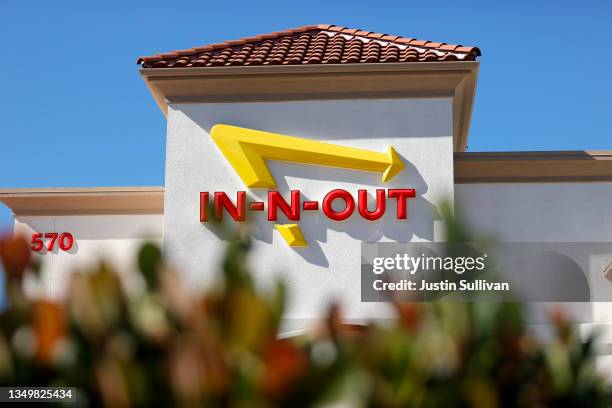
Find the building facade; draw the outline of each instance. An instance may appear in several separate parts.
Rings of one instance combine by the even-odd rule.
[[[612,151],[467,153],[466,149],[479,67],[479,48],[430,42],[327,25],[305,27],[138,59],[141,75],[167,120],[165,187],[1,190],[0,199],[15,214],[15,230],[44,242],[39,252],[46,286],[30,289],[42,295],[63,296],[70,271],[85,268],[104,256],[114,261],[133,287],[139,286],[133,253],[144,240],[162,243],[167,258],[183,272],[187,283],[197,289],[215,283],[215,268],[224,254],[224,240],[209,224],[209,219],[218,214],[233,224],[248,218],[255,245],[251,263],[258,284],[265,288],[280,277],[287,282],[291,300],[285,322],[287,332],[303,329],[323,314],[328,300],[339,299],[353,322],[392,316],[387,304],[360,301],[360,246],[362,242],[443,241],[444,234],[439,207],[449,201],[474,231],[508,242],[612,242]],[[612,309],[603,301],[565,304],[583,329],[606,328],[612,323]],[[535,326],[544,323],[547,304],[534,304],[531,320]],[[48,251],[46,234],[58,234],[58,246]],[[602,270],[583,265],[589,274],[600,279]]]

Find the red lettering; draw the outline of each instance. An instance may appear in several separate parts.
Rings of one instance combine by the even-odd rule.
[[[407,199],[414,199],[416,195],[415,189],[388,189],[388,198],[397,198],[397,219],[407,219]]]
[[[208,222],[209,220],[208,208],[209,206],[209,193],[207,192],[200,192],[200,222]]]
[[[364,219],[372,221],[381,218],[384,214],[386,209],[385,194],[385,189],[376,189],[376,209],[373,211],[369,211],[367,203],[368,198],[368,194],[367,190],[363,189],[358,191],[358,208],[359,212]]]
[[[289,205],[278,191],[268,191],[268,221],[277,221],[278,217],[278,208],[282,211],[289,220],[299,221],[300,217],[300,190],[291,190],[291,205]]]
[[[314,210],[318,210],[319,206],[319,203],[316,201],[305,201],[303,204],[303,210],[309,210],[307,211]]]
[[[234,205],[230,198],[223,192],[215,192],[214,195],[215,219],[219,220],[223,220],[223,210],[224,208],[235,221],[244,221],[246,214],[246,191],[237,191],[237,205]]]
[[[264,202],[257,201],[255,202],[250,202],[249,205],[249,209],[253,211],[263,211],[265,207],[265,206]]]
[[[238,191],[236,204],[223,192],[214,192],[214,210],[210,210],[210,192],[200,192],[200,222],[208,222],[211,218],[222,221],[224,210],[236,221],[244,221],[246,217],[247,204],[250,211],[265,211],[265,203],[260,201],[247,203],[246,195],[246,191]],[[386,211],[386,199],[397,199],[397,219],[403,220],[407,218],[407,200],[416,198],[416,189],[376,189],[376,206],[372,211],[368,207],[368,191],[360,188],[357,195],[358,210],[361,217],[372,222],[382,218]],[[355,199],[348,191],[341,189],[334,189],[327,194],[322,201],[321,210],[328,218],[334,221],[342,221],[348,219],[353,213],[356,207]],[[278,221],[279,211],[289,220],[300,221],[301,203],[301,194],[299,190],[291,190],[291,199],[288,203],[279,191],[268,191],[268,220],[272,222]],[[315,211],[319,209],[319,201],[303,201],[303,211]],[[336,199],[344,200],[345,207],[339,211],[334,210],[333,203]]]
[[[322,205],[322,209],[325,215],[332,220],[337,221],[342,221],[346,219],[351,216],[355,208],[355,203],[353,198],[349,192],[345,190],[341,189],[336,189],[329,192],[324,198]],[[335,199],[340,199],[344,200],[345,204],[345,208],[341,211],[337,212],[332,208],[332,204]]]

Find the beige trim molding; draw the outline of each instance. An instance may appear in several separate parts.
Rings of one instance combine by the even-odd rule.
[[[168,104],[175,103],[269,101],[335,99],[390,98],[421,97],[453,97],[453,127],[455,151],[465,151],[474,100],[479,63],[474,61],[458,62],[439,62],[317,65],[229,67],[151,68],[142,68],[140,72],[162,112],[167,115]]]
[[[6,189],[0,190],[0,201],[10,208],[16,216],[30,215],[74,215],[97,214],[163,214],[164,187],[108,187],[106,188],[59,188],[37,189]]]
[[[454,153],[454,171],[455,183],[504,183],[519,182],[523,183],[536,182],[591,182],[612,181],[612,151],[552,151],[548,152],[486,152]]]

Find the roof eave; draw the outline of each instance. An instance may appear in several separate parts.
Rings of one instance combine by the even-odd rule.
[[[475,93],[479,62],[475,61],[442,62],[329,64],[210,67],[168,68],[141,68],[140,72],[153,96],[163,113],[167,113],[168,104],[175,103],[307,100],[328,99],[430,97],[453,97],[453,130],[455,151],[465,151]]]
[[[121,214],[163,214],[163,203],[164,187],[95,187],[93,188],[57,188],[25,189],[0,189],[0,203],[4,204],[11,209],[14,215],[19,216],[35,215],[39,216],[52,215],[73,215],[78,214],[82,215]]]

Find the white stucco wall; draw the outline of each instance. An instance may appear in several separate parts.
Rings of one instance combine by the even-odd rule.
[[[335,188],[343,188],[356,194],[357,188],[366,188],[370,191],[383,187],[416,188],[417,199],[408,201],[408,220],[398,222],[393,216],[397,208],[390,202],[385,219],[373,222],[366,222],[355,214],[345,222],[331,222],[318,213],[303,213],[300,226],[311,247],[299,249],[289,248],[262,212],[255,216],[255,246],[251,263],[257,281],[263,285],[271,283],[279,276],[287,282],[291,300],[286,317],[297,319],[321,317],[331,298],[340,300],[348,317],[386,316],[389,310],[385,304],[360,303],[360,242],[425,240],[429,241],[442,238],[436,208],[441,200],[453,198],[452,117],[452,101],[449,97],[428,99],[402,99],[237,103],[186,104],[170,106],[168,114],[165,208],[165,250],[170,259],[186,272],[187,279],[193,287],[202,287],[214,281],[215,267],[223,257],[224,244],[207,225],[199,223],[199,191],[224,191],[234,197],[237,190],[247,190],[249,196],[265,198],[268,190],[248,190],[210,138],[209,131],[213,125],[221,123],[274,132],[383,152],[391,144],[404,159],[407,168],[387,184],[381,184],[381,174],[275,162],[268,162],[281,192],[287,197],[289,189],[300,189],[306,198],[320,201],[326,193]]]
[[[456,207],[476,233],[490,235],[499,240],[505,242],[612,242],[612,183],[601,182],[599,183],[512,183],[462,184],[456,185]],[[586,323],[612,323],[612,304],[594,302],[589,304],[567,304],[563,306],[574,312],[573,316],[576,321]],[[535,321],[546,321],[545,308],[540,306],[531,318]],[[590,270],[593,279],[601,282],[602,269]]]
[[[116,269],[122,277],[123,282],[128,290],[139,290],[142,284],[141,276],[137,271],[136,256],[141,245],[147,241],[162,243],[163,231],[163,215],[122,215],[110,214],[105,215],[43,216],[20,216],[15,219],[15,233],[31,237],[34,232],[44,233],[53,232],[70,232],[74,238],[74,245],[71,251],[65,252],[59,249],[57,243],[53,252],[43,251],[34,255],[41,263],[41,281],[36,283],[33,279],[26,282],[26,289],[30,295],[55,298],[63,296],[68,288],[70,274],[76,270],[87,270],[97,265],[103,259]]]
[[[501,240],[512,242],[612,242],[612,183],[606,182],[574,183],[503,183],[459,184],[455,186],[457,207],[465,216],[468,222],[479,231],[493,233]]]
[[[612,183],[607,182],[593,183],[504,183],[460,184],[455,186],[456,196],[456,207],[476,234],[489,235],[500,241],[507,242],[612,242]],[[612,304],[594,302],[590,304],[567,304],[566,307],[574,311],[574,317],[577,321],[588,323],[593,322],[612,323]],[[600,278],[603,272],[601,269],[591,271],[593,278]],[[536,314],[532,318],[538,321],[545,321],[547,317]]]
[[[601,265],[612,260],[612,183],[606,182],[578,183],[513,183],[459,184],[455,186],[455,200],[456,208],[476,233],[492,236],[503,242],[611,242],[609,256],[602,254],[589,260],[582,268],[587,271],[589,282],[607,286],[592,289],[609,291],[611,283],[601,277],[603,272]],[[571,314],[572,320],[579,324],[582,331],[587,332],[595,328],[604,334],[600,341],[612,345],[612,303],[602,302],[591,303],[562,303],[562,308]],[[549,321],[549,312],[554,304],[540,302],[531,304],[529,320],[541,329],[546,330],[545,322]],[[612,355],[599,358],[599,362],[607,373],[612,373]],[[603,353],[610,354],[609,347]]]

